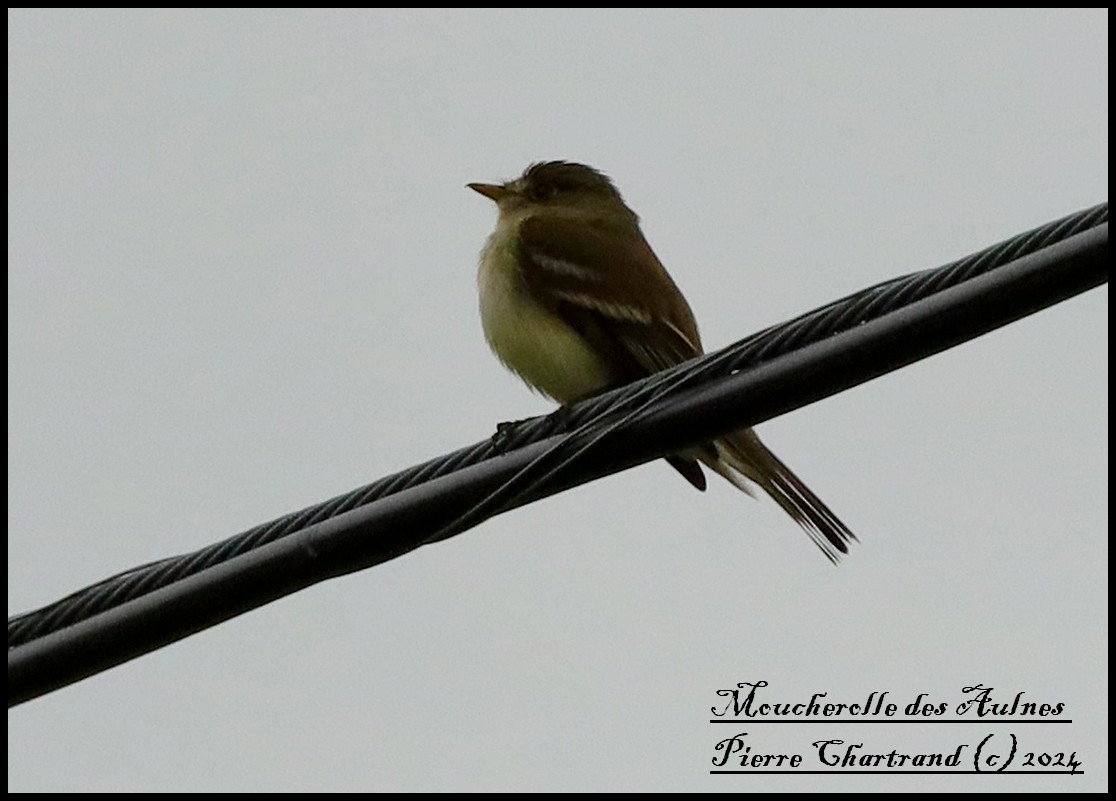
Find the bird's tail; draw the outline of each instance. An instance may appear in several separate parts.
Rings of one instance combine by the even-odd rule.
[[[751,429],[742,429],[712,443],[718,458],[700,457],[703,463],[747,494],[753,494],[745,478],[753,481],[775,500],[804,530],[833,563],[848,552],[848,543],[857,539],[851,530],[780,460],[765,446]]]

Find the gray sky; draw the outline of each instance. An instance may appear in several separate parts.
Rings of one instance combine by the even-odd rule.
[[[476,310],[474,267],[495,209],[463,184],[512,177],[533,159],[569,158],[611,174],[693,306],[711,348],[890,276],[940,264],[1108,197],[1108,11],[861,12],[273,11],[9,11],[9,591],[9,614],[32,608],[131,565],[190,550],[491,434],[496,423],[550,410],[487,353]],[[770,500],[751,501],[721,481],[699,495],[659,462],[509,513],[449,542],[300,593],[9,712],[9,790],[1107,790],[1108,291],[1106,286],[936,357],[761,426],[765,439],[862,538],[836,570]],[[1076,752],[1085,776],[709,776],[716,741],[744,730],[754,751],[814,754],[813,740],[842,739],[872,753],[945,751],[1014,732],[1021,752]],[[903,705],[920,693],[955,706],[965,685],[994,686],[996,699],[1062,703],[1073,724],[710,726],[716,690],[766,679],[768,700],[798,701],[817,691],[849,703],[885,689]]]

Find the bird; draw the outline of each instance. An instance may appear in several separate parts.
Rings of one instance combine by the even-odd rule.
[[[482,328],[488,344],[499,360],[530,386],[563,406],[696,358],[704,353],[695,318],[687,300],[645,239],[638,215],[627,205],[613,181],[605,173],[584,164],[561,160],[534,162],[517,178],[501,183],[470,183],[466,186],[496,203],[498,220],[481,253],[477,277]],[[764,490],[806,533],[834,564],[857,537],[749,428],[741,428],[695,448],[666,457],[667,462],[700,491],[707,489],[702,464],[754,498],[750,481]]]

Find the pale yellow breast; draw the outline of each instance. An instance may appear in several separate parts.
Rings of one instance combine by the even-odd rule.
[[[482,255],[478,277],[482,326],[491,349],[504,364],[531,386],[562,404],[587,396],[613,382],[607,364],[596,355],[587,342],[572,328],[530,296],[520,277],[516,257],[509,247],[511,238],[505,225],[500,224],[490,238]]]

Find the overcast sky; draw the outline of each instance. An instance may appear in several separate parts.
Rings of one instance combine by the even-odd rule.
[[[692,305],[711,348],[894,275],[937,265],[1108,198],[1108,11],[9,11],[8,614],[29,610],[121,569],[204,545],[489,435],[497,423],[550,410],[487,352],[476,311],[476,257],[496,218],[492,204],[463,185],[514,177],[532,160],[582,160],[612,175]],[[750,500],[720,481],[699,495],[662,462],[641,467],[494,519],[458,538],[297,594],[8,712],[9,791],[486,790],[803,790],[1107,790],[1108,286],[1102,287],[938,356],[760,426],[765,440],[859,534],[862,543],[835,569],[770,499]],[[1075,752],[1084,776],[710,775],[717,740],[745,731],[754,753],[800,753],[816,768],[815,740],[842,739],[870,753],[946,751],[1016,734],[1020,754]],[[965,686],[992,686],[995,698],[1064,704],[1066,724],[710,725],[717,690],[763,679],[767,701],[861,701],[871,692],[957,704]]]

